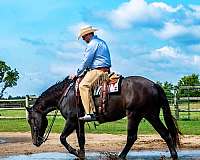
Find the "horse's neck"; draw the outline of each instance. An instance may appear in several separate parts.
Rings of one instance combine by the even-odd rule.
[[[35,107],[35,109],[33,109],[40,113],[44,114],[48,114],[50,112],[57,109],[55,108],[57,107],[49,106],[48,107],[39,105],[40,106]]]
[[[44,106],[46,106],[46,108],[44,108],[44,112],[48,113],[54,110],[55,110],[59,109],[61,101],[62,101],[64,96],[65,96],[66,93],[65,93],[67,89],[69,86],[65,86],[67,87],[64,87],[62,91],[58,94],[57,95],[51,94],[54,95],[53,97],[49,98],[46,102],[46,104],[49,104]]]
[[[58,107],[57,107],[52,106],[47,108],[43,111],[48,114],[50,112],[58,109]]]
[[[41,98],[41,104],[43,104],[38,106],[40,107],[37,107],[37,111],[38,110],[42,112],[47,114],[52,111],[58,109],[59,109],[60,103],[63,98],[64,95],[66,91],[69,86],[70,85],[65,84],[67,85],[65,85],[62,87],[61,88],[58,92],[58,90],[55,92],[50,92],[45,96]]]
[[[58,109],[58,99],[57,101],[56,96],[53,100],[53,98],[51,99],[47,99],[40,102],[40,105],[37,105],[35,109],[39,112],[43,113],[44,114],[48,114],[48,113],[57,109]]]

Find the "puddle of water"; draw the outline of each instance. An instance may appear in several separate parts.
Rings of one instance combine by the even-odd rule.
[[[6,141],[2,139],[0,139],[0,144],[6,143]]]
[[[156,160],[160,159],[160,157],[166,158],[168,159],[170,158],[170,154],[169,152],[159,151],[138,151],[136,152],[130,152],[127,157],[129,159],[130,157],[130,160],[134,159],[141,160]],[[200,150],[184,150],[182,151],[178,151],[179,160],[200,160]]]
[[[51,152],[47,152],[45,153],[41,153],[26,155],[22,155],[8,156],[0,157],[1,160],[43,160],[74,160],[75,156],[72,155],[67,153]],[[150,160],[157,160],[161,157],[165,157],[169,160],[170,154],[169,152],[159,151],[132,151],[128,153],[127,160]],[[178,152],[179,158],[179,160],[200,160],[200,150],[190,150],[192,151],[187,150],[185,151],[180,151]],[[98,152],[87,152],[86,154],[87,160],[96,160],[105,159],[105,155]]]

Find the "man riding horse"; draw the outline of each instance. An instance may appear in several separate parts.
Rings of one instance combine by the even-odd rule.
[[[85,131],[84,127],[85,121],[89,121],[96,120],[102,123],[114,121],[127,117],[127,138],[126,143],[122,151],[119,155],[120,159],[125,159],[131,148],[137,139],[138,126],[144,117],[149,122],[165,141],[168,147],[173,160],[178,160],[178,155],[176,149],[177,145],[179,145],[179,136],[180,132],[177,125],[176,121],[172,115],[166,95],[162,87],[150,80],[139,76],[128,76],[121,79],[119,94],[113,94],[109,97],[105,114],[99,120],[99,107],[97,111],[97,117],[94,116],[94,102],[98,108],[100,103],[96,104],[102,99],[95,99],[93,103],[91,88],[93,89],[95,82],[103,79],[105,73],[108,72],[111,66],[109,50],[105,42],[94,35],[95,30],[91,27],[88,27],[81,29],[79,36],[88,44],[82,64],[77,73],[77,76],[81,76],[87,69],[87,73],[81,82],[79,87],[82,100],[85,110],[85,116],[81,117],[83,112],[83,108],[81,104],[77,103],[77,94],[75,94],[76,85],[71,78],[67,77],[62,81],[50,87],[44,92],[38,98],[33,106],[27,109],[28,113],[28,121],[30,125],[33,144],[39,146],[46,141],[53,125],[51,123],[47,130],[48,123],[47,114],[54,110],[59,110],[65,121],[64,127],[60,137],[61,144],[72,154],[81,159],[85,159]],[[76,130],[79,148],[80,150],[75,149],[68,143],[67,138]],[[160,118],[160,110],[163,109],[163,114],[165,125],[163,123]]]
[[[80,94],[83,105],[85,110],[85,114],[84,116],[79,118],[79,120],[88,121],[92,121],[96,120],[96,117],[94,113],[95,112],[95,108],[92,96],[92,92],[91,89],[93,84],[97,81],[98,81],[101,76],[107,72],[108,73],[110,72],[111,62],[110,53],[107,45],[106,42],[94,35],[94,32],[98,30],[96,29],[95,29],[90,26],[89,27],[85,27],[81,29],[79,34],[78,39],[82,38],[87,44],[87,48],[85,49],[84,56],[81,66],[78,68],[76,77],[77,76],[78,77],[82,75],[87,71],[84,77],[80,83],[79,86]]]

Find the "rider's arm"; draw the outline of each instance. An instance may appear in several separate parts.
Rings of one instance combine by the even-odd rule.
[[[78,69],[77,72],[77,76],[80,76],[87,68],[90,69],[91,65],[92,65],[95,53],[98,47],[98,43],[94,41],[91,41],[88,45],[84,53],[84,57],[82,61],[81,65]]]

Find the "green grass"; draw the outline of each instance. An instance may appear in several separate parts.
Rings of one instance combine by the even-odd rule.
[[[100,133],[121,134],[126,134],[127,122],[126,118],[115,122],[111,122],[99,125],[96,130],[93,123],[89,123],[85,125],[86,131],[88,133]],[[181,131],[183,134],[194,135],[200,135],[200,114],[197,112],[192,112],[191,115],[191,119],[193,120],[187,120],[187,113],[185,112],[181,112],[180,115],[180,120],[178,121],[179,127]],[[15,119],[11,118],[13,119],[0,119],[0,132],[25,132],[30,131],[30,129],[29,125],[26,120],[27,119]],[[0,117],[26,117],[26,111],[24,110],[0,110]],[[142,121],[139,126],[139,134],[157,134],[157,133],[150,124],[146,121],[142,120]],[[55,123],[53,127],[52,132],[59,133],[61,133],[64,127],[65,122],[62,116],[57,116]],[[49,124],[52,117],[49,117]],[[162,111],[161,114],[161,119],[163,119],[162,116]],[[52,111],[51,115],[55,114]],[[197,108],[196,104],[195,103],[195,108]]]
[[[20,110],[22,109],[18,110],[12,110],[7,109],[3,110],[0,110],[0,115],[6,117],[25,117],[26,116],[26,112],[25,109],[23,110],[24,109]]]
[[[25,119],[0,119],[0,132],[23,132],[30,131],[30,129]]]
[[[127,123],[127,119],[122,119],[122,120],[114,122],[105,123],[98,126],[96,130],[94,126],[93,122],[89,123],[90,127],[86,124],[85,126],[87,134],[88,133],[99,133],[118,134],[126,134]],[[10,119],[8,120],[4,119],[0,119],[0,132],[25,132],[30,131],[30,129],[29,125],[26,120],[27,119]],[[180,120],[179,122],[178,120],[179,127],[182,133],[186,135],[200,135],[200,121],[198,120],[194,120],[190,121]],[[139,127],[139,134],[158,134],[148,122],[143,120],[140,124]],[[61,117],[57,117],[53,127],[52,132],[57,133],[61,133],[63,129],[65,122],[63,118]]]

